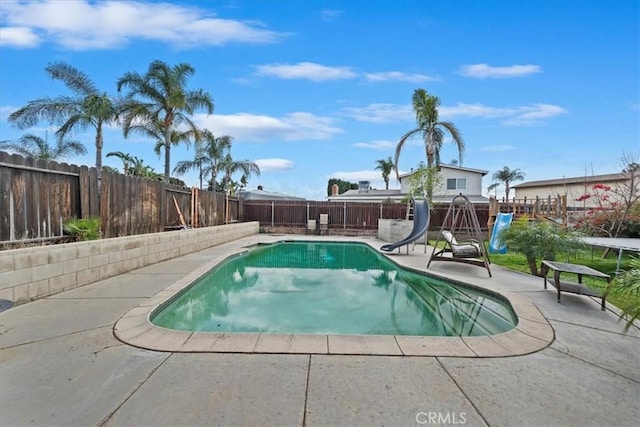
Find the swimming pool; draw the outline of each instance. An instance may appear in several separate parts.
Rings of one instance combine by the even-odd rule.
[[[487,292],[404,269],[363,243],[285,241],[256,247],[227,259],[150,314],[151,323],[164,328],[187,331],[323,334],[450,336],[479,336],[501,333],[514,328],[518,321],[508,302]]]

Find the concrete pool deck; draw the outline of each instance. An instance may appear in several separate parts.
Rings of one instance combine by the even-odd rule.
[[[9,309],[0,315],[0,426],[39,425],[275,425],[280,426],[329,425],[333,426],[446,424],[528,426],[602,425],[633,426],[640,420],[640,332],[634,328],[625,334],[615,312],[600,310],[598,301],[584,296],[563,294],[561,305],[557,303],[555,289],[544,290],[541,279],[492,266],[493,279],[480,267],[448,263],[433,264],[428,271],[455,280],[468,282],[508,296],[519,315],[532,324],[515,342],[503,341],[496,336],[478,344],[462,338],[457,344],[419,341],[404,346],[394,338],[394,350],[383,350],[363,337],[332,344],[329,336],[319,348],[287,335],[267,343],[258,335],[242,351],[231,335],[211,341],[194,353],[170,350],[175,337],[156,337],[166,351],[154,351],[127,345],[113,336],[136,326],[126,325],[126,317],[144,317],[159,300],[168,297],[185,277],[254,243],[288,239],[318,239],[310,236],[276,236],[259,234],[129,272],[112,278]],[[415,250],[389,256],[400,264],[424,270],[429,252],[418,245]],[[366,241],[376,248],[385,243],[375,239],[338,238],[331,235],[330,240]],[[539,346],[527,352],[516,347],[523,337]],[[279,354],[288,348],[294,354]]]

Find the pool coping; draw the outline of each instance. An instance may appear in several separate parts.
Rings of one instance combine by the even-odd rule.
[[[552,343],[555,337],[553,328],[535,305],[526,297],[512,292],[498,292],[473,283],[469,285],[503,297],[510,303],[518,319],[516,327],[509,331],[491,336],[459,337],[409,336],[403,335],[343,335],[321,334],[289,334],[226,332],[199,332],[172,330],[154,325],[150,320],[151,315],[156,309],[174,298],[193,282],[228,257],[246,252],[249,247],[230,249],[226,256],[209,261],[124,314],[113,326],[113,332],[116,338],[122,342],[143,349],[164,352],[205,353],[246,353],[309,354],[414,356],[467,357],[504,357],[525,355],[544,349]],[[388,258],[402,267],[451,280],[422,268],[404,265],[401,258]],[[388,257],[370,242],[364,242],[378,252]],[[355,237],[352,242],[363,242]],[[323,241],[335,241],[329,237]]]

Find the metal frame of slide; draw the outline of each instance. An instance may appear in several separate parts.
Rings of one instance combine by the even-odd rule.
[[[385,252],[391,252],[397,248],[410,244],[420,239],[427,232],[430,220],[430,211],[427,199],[420,201],[414,200],[414,219],[412,232],[407,237],[396,243],[388,244],[383,245],[380,249]]]

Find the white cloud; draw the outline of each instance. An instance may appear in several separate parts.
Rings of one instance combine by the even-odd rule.
[[[465,65],[461,67],[459,73],[464,76],[481,79],[490,78],[506,78],[521,77],[536,73],[542,72],[542,67],[535,65],[515,65],[503,67],[494,67],[487,64],[475,64],[473,65]]]
[[[522,126],[539,124],[545,119],[546,119],[569,113],[568,111],[561,107],[547,104],[533,104],[535,105],[519,107],[517,112],[513,117],[503,121],[502,124],[509,126]]]
[[[316,82],[338,80],[344,80],[360,78],[370,82],[392,82],[396,81],[403,82],[417,83],[439,81],[438,78],[422,74],[408,73],[397,71],[370,73],[359,73],[354,71],[352,67],[344,66],[330,66],[309,62],[300,62],[295,64],[268,64],[256,66],[256,75],[273,77],[290,80],[295,79],[308,80]]]
[[[1,106],[0,109],[0,121],[7,121],[10,114],[19,109],[21,107],[7,106]]]
[[[0,27],[0,46],[6,46],[22,48],[36,47],[39,42],[39,38],[30,28],[22,27]]]
[[[258,115],[246,113],[241,113],[229,115],[215,115],[198,114],[194,115],[194,120],[198,126],[212,130],[215,135],[230,135],[237,141],[258,141],[281,140],[291,141],[302,140],[319,140],[328,139],[344,130],[333,125],[333,119],[302,112],[288,114],[280,118],[263,115]]]
[[[292,169],[294,167],[294,163],[289,160],[278,158],[272,158],[268,159],[259,159],[254,161],[260,168],[261,172],[270,171],[279,171]]]
[[[329,21],[333,21],[344,13],[345,12],[341,10],[331,9],[325,9],[321,10],[321,16],[322,20]]]
[[[163,3],[133,1],[123,2],[108,1],[92,2],[85,0],[67,1],[62,8],[59,0],[45,0],[36,2],[3,2],[2,12],[4,22],[9,25],[3,29],[2,38],[5,39],[5,31],[9,31],[11,45],[19,47],[31,47],[36,45],[38,41],[51,41],[71,50],[110,49],[124,46],[134,39],[143,39],[157,41],[183,48],[206,45],[222,45],[230,43],[274,43],[288,35],[265,29],[256,23],[220,18],[199,8]],[[19,45],[21,39],[23,44]]]
[[[301,62],[296,64],[273,64],[257,66],[257,70],[256,74],[263,76],[268,76],[286,79],[300,79],[309,80],[317,82],[323,81],[353,79],[358,75],[348,67],[331,67],[309,62]]]
[[[516,126],[540,124],[544,120],[568,113],[565,109],[559,106],[547,104],[536,104],[525,106],[502,108],[490,107],[479,104],[467,104],[459,103],[453,107],[440,107],[439,111],[442,119],[448,120],[459,117],[475,117],[491,119],[495,118],[502,119],[501,124],[509,126]]]
[[[515,147],[510,145],[491,145],[493,146],[488,146],[480,147],[479,149],[480,151],[489,152],[500,152],[511,151],[515,149]]]
[[[407,73],[395,71],[388,72],[368,73],[364,74],[365,79],[371,82],[381,82],[394,81],[414,83],[431,82],[439,81],[440,79],[423,74]]]
[[[360,142],[353,144],[354,147],[361,148],[385,151],[395,148],[396,142],[389,141],[385,140],[374,140],[376,141],[364,142]]]
[[[479,104],[471,104],[459,103],[452,107],[441,106],[439,109],[440,117],[444,119],[448,119],[458,117],[475,117],[492,118],[508,116],[514,114],[516,110],[512,108],[502,108],[490,107]]]
[[[516,126],[540,124],[543,120],[569,113],[566,109],[559,106],[539,103],[525,106],[511,107],[492,107],[479,104],[471,104],[459,103],[452,107],[443,106],[439,107],[440,120],[449,120],[462,117],[468,117],[490,119],[502,119],[501,124],[509,126]],[[364,107],[349,107],[342,110],[346,114],[356,120],[364,122],[379,123],[409,122],[415,120],[415,115],[410,105],[385,104],[371,104]]]
[[[365,122],[378,123],[391,123],[401,121],[409,121],[414,120],[414,113],[412,107],[409,105],[385,104],[382,103],[378,104],[371,104],[365,107],[352,107],[344,108],[343,111],[348,115],[356,120]]]

